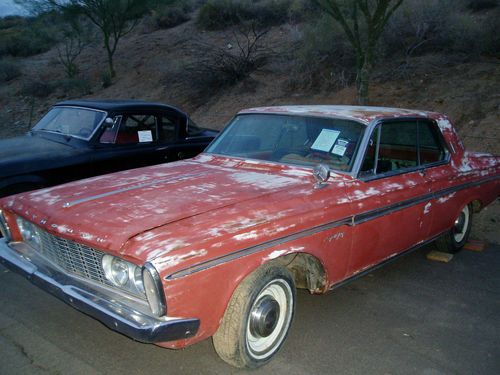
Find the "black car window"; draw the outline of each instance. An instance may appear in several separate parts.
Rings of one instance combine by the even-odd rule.
[[[159,117],[159,137],[160,141],[165,142],[171,142],[177,140],[178,119],[170,116],[163,115]]]
[[[193,120],[189,119],[187,121],[187,135],[191,137],[200,136],[203,131],[203,129],[201,129],[195,124]]]
[[[104,124],[105,128],[103,132],[100,137],[99,141],[100,143],[111,144],[115,143],[116,137],[120,124],[122,116],[115,116],[112,120],[114,121],[113,122],[111,126],[108,124]]]
[[[115,142],[117,144],[127,144],[148,143],[155,142],[157,139],[156,116],[148,114],[127,114],[122,116],[122,120],[119,129]]]

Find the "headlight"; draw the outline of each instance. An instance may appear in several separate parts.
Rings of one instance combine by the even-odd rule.
[[[28,244],[32,247],[36,249],[40,249],[40,243],[41,243],[39,234],[36,226],[20,217],[16,217],[16,222],[20,233],[22,237],[24,242]]]
[[[8,243],[11,239],[11,235],[9,227],[3,214],[2,210],[0,210],[0,233],[6,240]]]
[[[114,285],[120,288],[136,294],[144,295],[144,290],[141,272],[141,268],[131,263],[114,256],[108,255],[104,255],[102,259],[102,265],[106,278]]]
[[[143,268],[142,274],[144,287],[147,299],[149,303],[151,310],[153,314],[159,317],[166,314],[166,302],[160,277],[158,273],[154,267],[150,263],[146,263]]]

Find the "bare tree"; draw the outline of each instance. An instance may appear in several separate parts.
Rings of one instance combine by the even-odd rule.
[[[369,82],[375,58],[375,52],[377,43],[389,19],[399,6],[402,4],[403,0],[350,0],[346,1],[338,0],[315,0],[317,4],[341,26],[346,36],[356,53],[356,69],[357,73],[356,82],[358,98],[358,102],[363,105],[368,103],[369,91]]]
[[[264,39],[271,29],[268,27],[260,27],[254,22],[241,24],[237,27],[233,27],[226,35],[227,44],[223,46],[219,46],[209,43],[198,41],[197,45],[202,54],[197,60],[193,69],[200,78],[209,86],[216,84],[219,86],[230,85],[242,80],[248,76],[251,72],[262,66],[266,59],[270,55],[271,51],[263,44]]]
[[[90,37],[87,25],[82,25],[81,21],[78,17],[70,19],[65,25],[62,31],[62,41],[57,47],[58,57],[58,61],[63,67],[68,78],[73,78],[77,75],[79,71],[76,60],[90,41]]]
[[[101,32],[107,54],[109,73],[112,78],[116,75],[113,59],[115,53],[120,39],[132,31],[146,11],[152,0],[15,0],[31,12],[45,12],[49,10],[58,10],[68,14],[81,14],[90,20]]]

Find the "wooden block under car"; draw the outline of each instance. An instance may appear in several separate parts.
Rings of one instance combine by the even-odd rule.
[[[470,240],[464,245],[464,249],[472,251],[481,252],[487,247],[488,243],[485,241],[474,240]]]
[[[434,251],[430,251],[427,255],[427,259],[446,263],[450,262],[453,257],[453,254],[438,251],[432,250]]]

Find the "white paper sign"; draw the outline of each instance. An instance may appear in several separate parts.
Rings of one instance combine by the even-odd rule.
[[[146,130],[142,131],[138,131],[138,135],[139,141],[140,143],[145,142],[151,142],[153,141],[152,132],[149,130]]]
[[[335,143],[340,133],[340,131],[333,130],[329,129],[323,129],[310,148],[319,151],[329,152]]]
[[[345,153],[347,148],[344,146],[339,145],[335,145],[335,146],[332,151],[332,153],[336,155],[343,156]]]

